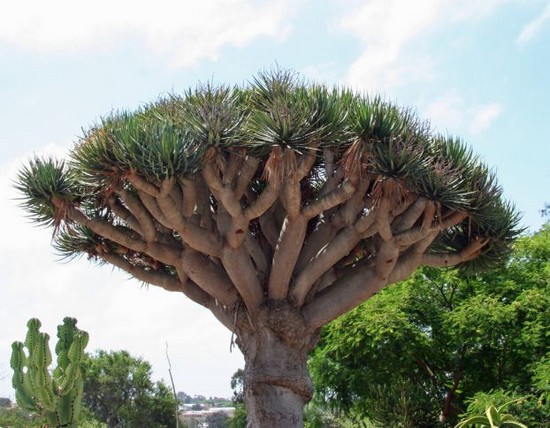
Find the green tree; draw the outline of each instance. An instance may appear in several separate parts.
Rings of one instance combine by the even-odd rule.
[[[117,266],[138,280],[182,294],[210,310],[221,323],[236,334],[236,342],[245,356],[245,399],[251,426],[302,426],[304,404],[310,400],[313,390],[307,370],[307,355],[318,340],[320,327],[372,297],[386,286],[409,277],[418,266],[457,266],[468,271],[491,267],[503,260],[517,231],[518,214],[504,199],[491,171],[459,139],[437,135],[411,113],[377,97],[367,97],[349,90],[306,83],[290,72],[276,71],[261,74],[245,87],[204,85],[181,96],[171,96],[132,112],[114,113],[90,128],[72,150],[70,162],[36,158],[21,170],[18,182],[27,209],[36,222],[54,227],[56,248],[69,258],[85,254],[92,260]]]
[[[519,239],[506,265],[502,268],[474,276],[464,276],[454,272],[424,268],[402,283],[385,290],[362,306],[325,327],[320,345],[313,354],[310,364],[320,401],[349,414],[356,414],[359,418],[370,417],[384,425],[410,414],[416,415],[410,426],[420,426],[424,423],[435,424],[440,420],[452,424],[464,409],[467,402],[480,393],[500,389],[513,391],[514,395],[498,402],[489,403],[471,414],[483,413],[491,404],[502,405],[506,401],[523,396],[533,396],[538,398],[523,401],[521,411],[513,414],[533,427],[545,427],[549,411],[545,396],[548,392],[547,362],[550,340],[550,224],[545,224],[537,233]],[[401,403],[402,410],[393,415],[389,412],[398,408],[397,403]]]
[[[246,409],[244,403],[244,383],[245,377],[244,370],[238,369],[231,377],[230,385],[233,392],[232,402],[235,408],[235,412],[229,423],[229,428],[242,428],[246,427]]]
[[[244,403],[244,370],[239,369],[231,376],[230,386],[233,391],[233,395],[232,400],[234,404],[240,404]]]
[[[247,415],[246,410],[243,404],[235,404],[235,411],[232,418],[230,419],[228,424],[229,428],[246,428],[247,424]]]
[[[179,403],[184,404],[193,402],[192,401],[192,397],[184,392],[180,391],[178,391],[176,396]]]
[[[85,386],[83,397],[84,404],[98,421],[106,423],[111,427],[122,426],[175,427],[174,410],[176,403],[170,388],[162,382],[154,383],[151,379],[151,367],[149,363],[139,358],[133,357],[126,351],[116,351],[108,352],[101,350],[92,355],[88,355],[83,364],[83,371]]]

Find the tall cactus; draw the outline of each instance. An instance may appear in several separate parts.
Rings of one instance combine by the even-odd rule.
[[[28,330],[24,343],[15,341],[12,345],[12,353],[10,365],[14,371],[12,383],[16,393],[16,398],[18,405],[32,412],[38,413],[46,419],[48,426],[57,427],[76,427],[82,397],[83,383],[80,367],[89,338],[88,333],[80,330],[76,327],[77,319],[66,317],[58,327],[57,334],[58,340],[55,350],[57,357],[57,365],[52,374],[48,369],[52,362],[52,358],[49,346],[49,334],[40,332],[41,322],[37,319],[30,319],[27,324]]]

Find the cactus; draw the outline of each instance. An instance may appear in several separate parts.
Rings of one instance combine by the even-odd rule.
[[[58,340],[55,350],[57,357],[57,365],[51,374],[49,368],[52,358],[49,346],[49,334],[40,332],[41,322],[37,319],[32,319],[27,322],[28,331],[24,343],[15,341],[12,345],[12,353],[10,364],[14,372],[12,382],[16,395],[16,400],[19,406],[44,417],[48,425],[54,427],[76,427],[82,397],[83,383],[80,367],[89,337],[87,333],[76,328],[77,319],[66,317],[58,328],[57,334]]]

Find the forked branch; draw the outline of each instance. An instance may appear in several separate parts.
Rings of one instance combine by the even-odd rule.
[[[447,267],[454,266],[476,258],[485,246],[489,243],[489,239],[483,239],[479,237],[470,242],[470,244],[460,252],[448,254],[426,254],[423,256],[422,263],[427,266],[436,267]]]

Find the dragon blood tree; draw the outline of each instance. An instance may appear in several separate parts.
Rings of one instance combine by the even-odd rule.
[[[68,257],[86,254],[93,260],[116,266],[140,281],[182,294],[211,311],[223,325],[236,334],[237,343],[245,357],[245,398],[250,426],[275,427],[302,426],[303,405],[311,399],[312,389],[305,362],[322,326],[371,297],[386,286],[406,278],[420,265],[448,267],[455,266],[471,271],[492,267],[504,258],[517,231],[518,217],[513,207],[503,200],[493,173],[458,140],[435,134],[410,112],[377,98],[367,97],[345,89],[334,89],[304,82],[290,72],[276,71],[261,74],[245,87],[203,85],[182,95],[163,99],[132,112],[115,113],[90,128],[74,147],[67,162],[36,158],[20,171],[17,186],[24,195],[24,206],[36,222],[54,227],[56,249]]]

